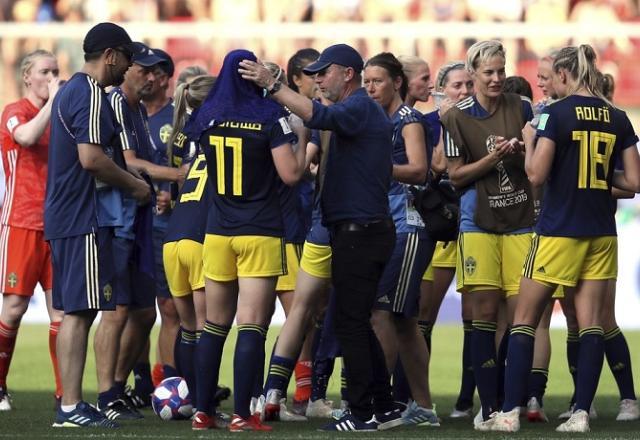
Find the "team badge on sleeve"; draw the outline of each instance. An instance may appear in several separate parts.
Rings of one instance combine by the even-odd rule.
[[[19,121],[17,116],[12,116],[14,117],[9,118],[6,124],[7,128],[9,132],[13,132],[13,130],[18,124],[19,126]]]

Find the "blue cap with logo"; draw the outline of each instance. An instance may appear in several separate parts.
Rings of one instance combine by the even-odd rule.
[[[362,71],[364,63],[362,58],[358,52],[352,47],[346,44],[337,44],[328,47],[321,53],[318,60],[304,68],[303,72],[308,75],[313,75],[327,68],[332,64],[337,64],[346,67],[350,67],[354,69],[356,73],[360,73]]]
[[[148,67],[153,66],[160,63],[164,61],[163,59],[158,56],[146,45],[140,42],[133,42],[133,55],[132,62],[136,64],[140,65],[144,67]]]
[[[162,61],[158,66],[170,77],[174,76],[175,68],[174,63],[171,57],[168,53],[161,49],[153,48],[152,50],[156,56],[161,57]]]

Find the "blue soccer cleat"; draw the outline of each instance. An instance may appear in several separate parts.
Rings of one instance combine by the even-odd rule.
[[[80,401],[74,410],[69,412],[65,412],[60,409],[57,412],[56,419],[52,426],[57,428],[60,427],[89,427],[112,428],[116,428],[120,426],[109,419],[94,407],[84,401]]]

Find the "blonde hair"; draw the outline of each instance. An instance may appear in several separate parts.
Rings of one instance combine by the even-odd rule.
[[[428,63],[424,60],[416,56],[412,55],[402,55],[397,57],[397,59],[402,65],[402,69],[406,77],[410,80],[415,73],[418,67],[423,65],[428,67]]]
[[[27,54],[22,60],[20,66],[20,70],[23,82],[25,86],[29,86],[26,81],[26,77],[30,72],[35,62],[38,58],[45,57],[56,59],[54,54],[46,50],[38,49],[34,51]]]
[[[442,91],[448,81],[448,77],[449,73],[455,70],[461,70],[465,69],[465,63],[462,61],[452,61],[442,66],[438,72],[435,84],[436,90]]]
[[[501,56],[502,58],[506,58],[506,52],[501,42],[494,40],[489,40],[485,41],[481,41],[477,42],[470,47],[467,52],[466,65],[467,70],[472,73],[483,63],[496,56]]]
[[[182,131],[185,125],[189,108],[194,109],[199,107],[204,101],[215,82],[216,77],[208,75],[204,75],[195,77],[191,82],[183,82],[177,86],[174,95],[174,108],[171,135],[167,143],[167,155],[169,159],[169,164],[172,165],[173,150],[173,146],[178,136]]]
[[[599,73],[596,67],[596,56],[595,52],[591,46],[583,44],[577,47],[571,46],[562,48],[558,53],[553,65],[553,70],[557,73],[561,69],[565,69],[576,82],[574,86],[568,91],[569,95],[574,93],[579,89],[583,87],[592,95],[601,99],[611,105],[610,101],[606,97],[601,91],[599,77]]]
[[[182,84],[189,82],[195,77],[201,76],[208,75],[208,72],[202,67],[195,65],[193,66],[189,66],[182,70],[179,75],[176,81],[176,87]]]

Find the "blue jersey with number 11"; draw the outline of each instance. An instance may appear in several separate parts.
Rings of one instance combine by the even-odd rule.
[[[626,114],[598,98],[572,95],[547,106],[541,115],[536,135],[555,141],[555,153],[546,188],[539,220],[535,230],[539,235],[576,237],[616,235],[615,212],[615,203],[611,195],[611,185],[615,165],[623,149],[636,145],[638,139]]]

